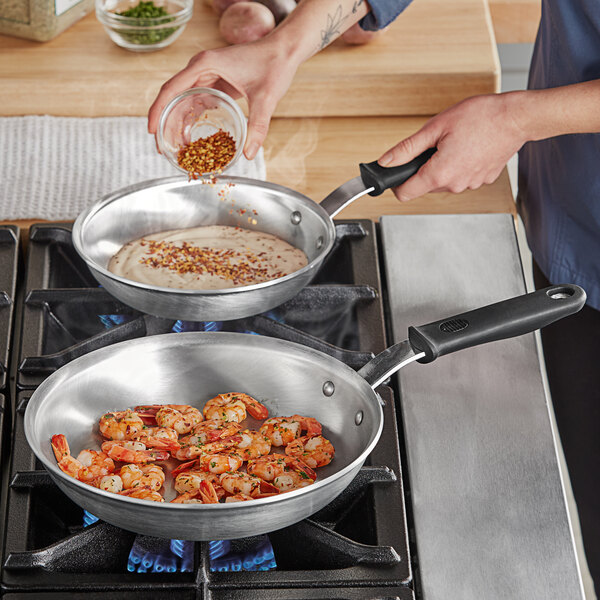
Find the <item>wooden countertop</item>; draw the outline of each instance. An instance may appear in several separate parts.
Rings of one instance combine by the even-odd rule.
[[[268,180],[296,189],[317,201],[358,173],[358,163],[376,159],[382,152],[421,127],[426,117],[373,115],[396,115],[431,114],[471,94],[493,92],[498,86],[498,63],[486,0],[416,0],[388,31],[370,46],[352,47],[337,43],[304,64],[274,119],[265,145]],[[92,13],[51,42],[41,44],[0,35],[0,115],[45,114],[75,116],[144,115],[160,84],[200,49],[221,45],[213,13],[197,0],[193,20],[174,46],[153,54],[136,54],[120,49],[111,42]],[[460,194],[433,194],[402,205],[389,191],[376,198],[364,197],[340,213],[340,218],[379,218],[382,214],[516,212],[506,171],[495,184]],[[15,222],[26,229],[32,219]]]
[[[369,45],[356,47],[338,41],[302,65],[289,92],[279,105],[275,115],[289,117],[307,116],[422,115],[434,114],[467,96],[497,91],[499,87],[499,68],[487,0],[415,0],[387,31]],[[111,41],[94,15],[90,14],[50,42],[40,43],[0,35],[0,112],[4,115],[40,114],[79,116],[145,115],[161,84],[186,64],[191,56],[199,51],[224,45],[218,32],[216,15],[200,0],[196,0],[193,17],[183,34],[168,48],[149,54],[132,53],[118,47]]]
[[[376,160],[381,152],[420,128],[427,119],[420,117],[375,117],[369,118],[308,118],[274,119],[265,146],[265,154],[268,180],[294,189],[318,201],[346,181],[358,175],[358,163]],[[363,197],[343,210],[337,218],[367,218],[376,221],[384,214],[504,213],[516,213],[507,173],[506,169],[494,184],[484,186],[478,190],[454,194],[447,193],[431,194],[409,202],[399,203],[389,190],[378,197]],[[40,219],[9,221],[25,229]]]

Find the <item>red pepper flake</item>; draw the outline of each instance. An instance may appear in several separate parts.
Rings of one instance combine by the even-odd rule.
[[[213,275],[238,284],[248,284],[268,280],[274,278],[266,267],[253,265],[260,262],[265,263],[265,258],[259,261],[259,257],[249,250],[241,251],[235,251],[231,249],[217,249],[194,246],[186,242],[181,242],[181,246],[171,242],[148,240],[148,257],[140,259],[140,263],[153,268],[165,268],[181,274],[189,273]]]
[[[236,143],[232,136],[227,132],[220,129],[211,136],[199,139],[184,146],[179,149],[177,160],[180,167],[189,172],[191,178],[195,179],[206,173],[220,173],[227,166],[234,156],[236,152]],[[214,185],[214,179],[208,182]]]

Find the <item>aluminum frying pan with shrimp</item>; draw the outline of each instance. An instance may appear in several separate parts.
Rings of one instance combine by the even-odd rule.
[[[96,280],[112,295],[131,307],[160,317],[197,321],[225,321],[249,316],[264,312],[292,298],[311,281],[335,243],[335,230],[332,218],[346,205],[365,194],[378,195],[388,188],[398,186],[416,173],[436,150],[432,148],[405,165],[386,169],[374,163],[360,165],[361,174],[333,192],[319,204],[292,189],[254,179],[222,176],[212,182],[177,177],[153,180],[125,188],[109,195],[78,216],[73,228],[73,241],[75,249],[87,264]],[[234,288],[210,290],[175,289],[136,282],[114,274],[107,269],[109,261],[126,243],[157,232],[210,225],[238,226],[275,235],[304,252],[309,260],[306,266],[283,277],[261,283]]]
[[[67,364],[46,379],[33,394],[25,411],[25,433],[29,444],[60,489],[77,504],[113,525],[145,535],[191,540],[215,540],[245,537],[283,528],[305,518],[327,505],[349,485],[378,441],[384,423],[377,387],[398,369],[414,361],[431,362],[439,356],[473,346],[527,333],[580,310],[585,301],[585,291],[574,285],[560,285],[504,301],[420,327],[409,328],[409,339],[385,350],[357,372],[328,355],[300,345],[268,337],[234,333],[197,333],[165,334],[122,342],[90,353]],[[245,392],[264,402],[272,416],[300,414],[316,418],[323,424],[323,433],[335,446],[335,458],[328,466],[318,469],[315,484],[272,497],[235,503],[211,504],[177,504],[152,502],[112,494],[76,480],[59,470],[51,446],[51,437],[58,433],[66,434],[74,455],[84,448],[99,448],[98,420],[105,412],[143,404],[189,404],[200,407],[212,396],[229,391]],[[174,496],[169,479],[165,485],[166,500]]]

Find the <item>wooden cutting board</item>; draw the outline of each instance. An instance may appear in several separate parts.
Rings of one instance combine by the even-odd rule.
[[[276,116],[390,116],[434,114],[467,96],[499,90],[499,67],[488,8],[486,0],[414,0],[407,10],[376,40],[365,46],[348,46],[340,40],[302,65],[288,93],[277,108]],[[137,54],[119,48],[109,39],[94,14],[90,14],[50,42],[40,43],[0,35],[0,115],[42,114],[77,116],[144,115],[162,83],[186,64],[191,56],[200,51],[225,45],[218,32],[216,15],[200,0],[196,0],[193,17],[181,37],[164,50],[148,54]]]

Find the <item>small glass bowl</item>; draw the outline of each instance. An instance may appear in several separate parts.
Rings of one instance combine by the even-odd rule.
[[[239,105],[228,95],[215,89],[198,87],[187,90],[173,99],[163,110],[158,124],[157,139],[159,150],[177,169],[189,175],[188,171],[178,165],[178,154],[180,149],[190,143],[209,136],[221,130],[230,134],[235,141],[236,151],[230,162],[218,172],[196,173],[190,175],[208,176],[221,174],[233,166],[242,155],[247,133],[247,120]]]
[[[95,0],[96,15],[111,39],[119,46],[128,50],[138,52],[150,52],[162,49],[173,43],[182,33],[193,12],[193,0],[156,0],[154,4],[165,9],[170,14],[160,17],[150,17],[146,18],[128,17],[116,14],[138,6],[140,0]]]

